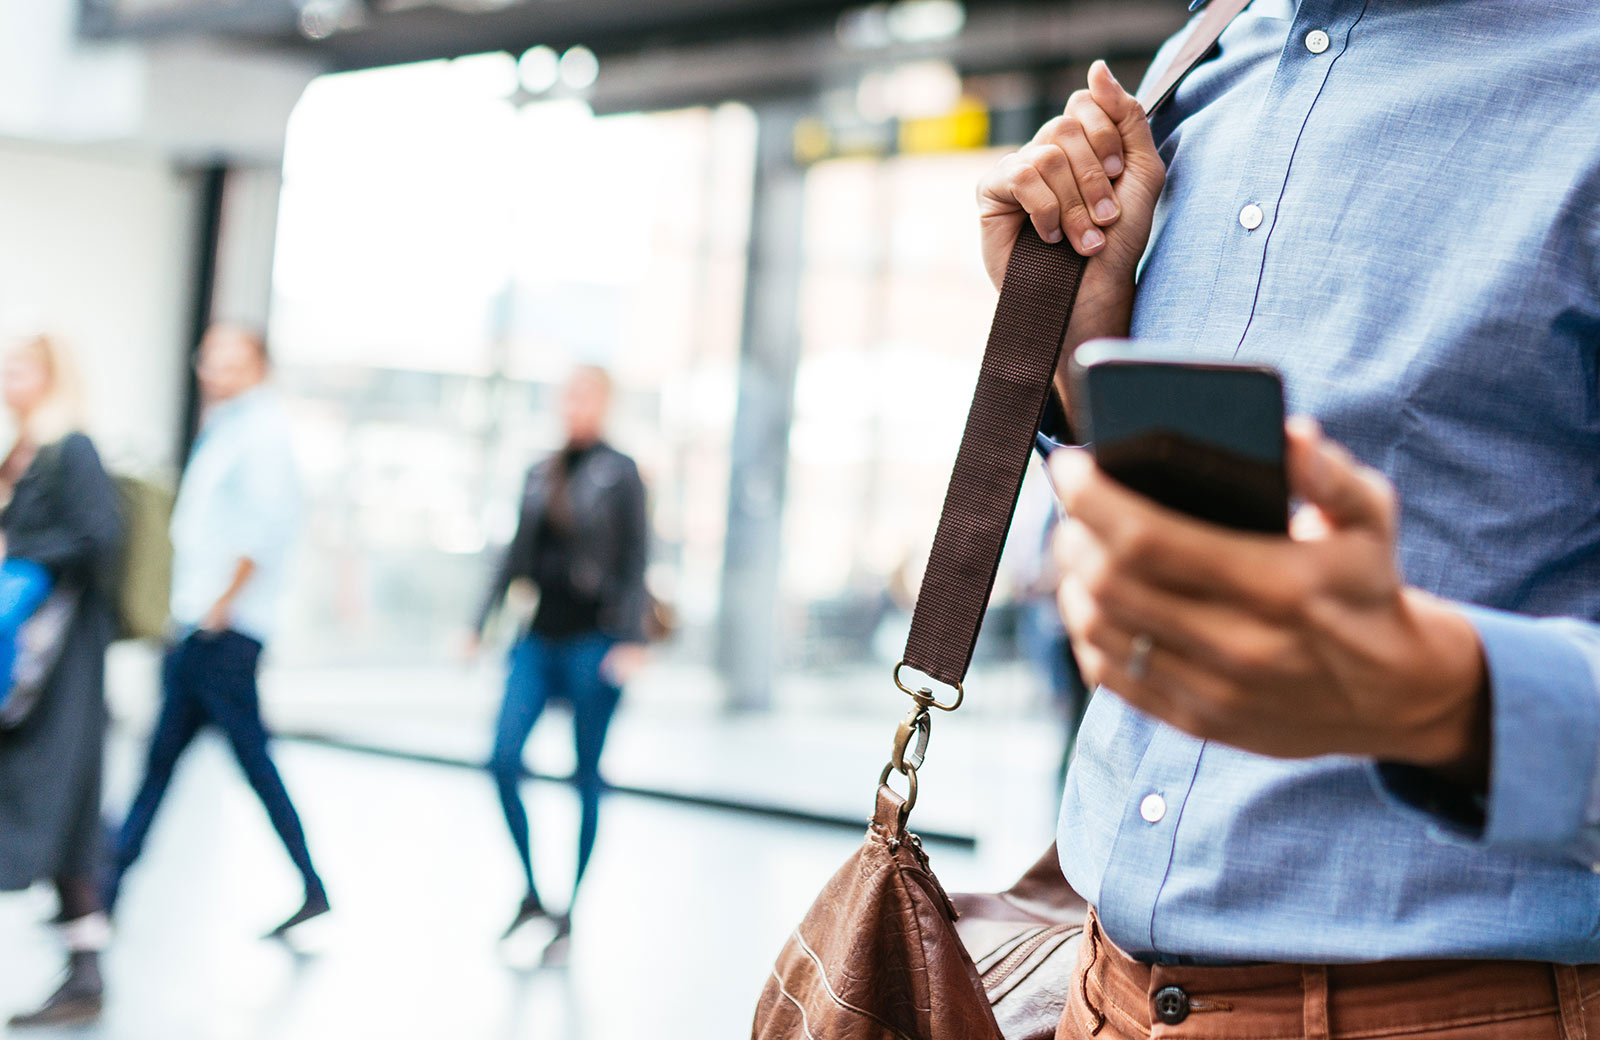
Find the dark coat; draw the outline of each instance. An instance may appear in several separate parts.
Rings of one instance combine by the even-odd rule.
[[[21,890],[40,880],[93,876],[99,839],[101,769],[107,717],[104,695],[105,653],[116,629],[111,592],[122,532],[115,491],[89,438],[74,434],[42,450],[17,485],[12,499],[0,517],[9,555],[44,565],[58,584],[81,590],[79,604],[58,663],[38,706],[18,730],[0,734],[0,891]]]
[[[644,487],[634,460],[602,442],[588,452],[571,477],[568,487],[575,524],[567,538],[569,579],[574,587],[592,594],[598,601],[600,631],[620,642],[643,643],[647,600],[644,581],[648,544]],[[499,565],[477,620],[479,630],[501,603],[512,580],[534,578],[539,546],[538,540],[548,506],[555,461],[554,456],[533,466],[526,480],[518,528]]]

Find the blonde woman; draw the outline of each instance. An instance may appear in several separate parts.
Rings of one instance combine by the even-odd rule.
[[[75,613],[53,672],[37,705],[17,728],[0,733],[0,891],[18,891],[43,881],[54,884],[60,899],[59,919],[70,958],[65,981],[38,1010],[11,1018],[12,1028],[87,1022],[98,1016],[103,998],[98,956],[110,933],[93,877],[99,855],[101,766],[105,730],[104,660],[115,627],[110,584],[121,538],[114,489],[90,440],[82,433],[79,389],[70,357],[56,340],[39,335],[14,344],[5,354],[0,373],[0,398],[16,424],[16,441],[0,463],[0,535],[7,558],[30,561],[46,569],[56,587],[77,591]]]

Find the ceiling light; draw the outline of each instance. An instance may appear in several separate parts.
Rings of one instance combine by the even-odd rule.
[[[588,48],[580,45],[570,48],[562,55],[559,65],[559,72],[562,83],[575,90],[585,90],[597,81],[599,70],[599,61],[594,52]]]
[[[966,12],[964,5],[958,0],[902,0],[887,11],[888,30],[897,41],[912,43],[933,42],[951,39],[959,35],[965,24]]]
[[[349,0],[301,0],[298,18],[298,28],[302,35],[311,40],[324,40],[339,31],[355,27],[362,21],[362,12],[360,7]]]
[[[522,56],[518,64],[519,79],[524,89],[533,94],[539,94],[549,90],[560,81],[560,58],[553,48],[541,45],[529,49]]]
[[[837,36],[842,46],[852,50],[876,50],[888,47],[894,40],[888,25],[888,4],[879,3],[841,13],[837,21]]]

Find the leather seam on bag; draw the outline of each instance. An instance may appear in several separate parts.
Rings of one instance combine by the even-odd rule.
[[[801,1028],[807,1040],[817,1040],[809,1028],[809,1024],[805,1009],[801,1002],[790,993],[784,985],[783,979],[775,966],[772,971],[772,977],[776,981],[779,992],[782,996],[794,1004],[800,1015],[801,1021]]]
[[[921,959],[921,974],[923,985],[925,1006],[930,1022],[934,1013],[932,995],[929,985],[931,974],[928,965],[926,947],[920,917],[914,912],[909,916],[910,923],[916,932],[916,942],[911,949],[916,951]],[[904,891],[908,906],[916,907],[916,900],[911,898],[910,885],[906,877],[907,869],[896,861],[894,877]],[[934,883],[942,900],[942,904],[953,923],[957,916],[942,886]],[[981,984],[978,990],[981,996]]]
[[[1048,961],[1061,946],[1082,931],[1082,926],[1063,924],[1044,928],[1029,937],[1000,963],[991,969],[992,979],[986,974],[983,980],[985,991],[991,994],[1014,976],[1031,959],[1042,951],[1047,951],[1021,978],[1026,978]]]
[[[847,1001],[836,992],[827,976],[826,969],[820,957],[811,947],[798,928],[792,934],[799,947],[813,962],[816,966],[819,978],[825,991],[833,1002],[843,1009],[871,1020],[889,1032],[897,1040],[913,1040],[893,1026],[869,1011]]]
[[[980,955],[974,954],[973,960],[981,975],[985,978],[1026,942],[1036,937],[1045,930],[1045,926],[1039,926],[1030,931],[1026,931],[1009,937]]]

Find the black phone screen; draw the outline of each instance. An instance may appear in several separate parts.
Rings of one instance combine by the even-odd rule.
[[[1205,521],[1237,529],[1267,533],[1286,533],[1289,499],[1284,467],[1284,396],[1280,377],[1270,368],[1108,356],[1091,354],[1085,363],[1074,362],[1071,381],[1075,423],[1087,437],[1099,467],[1118,481],[1166,506]]]

